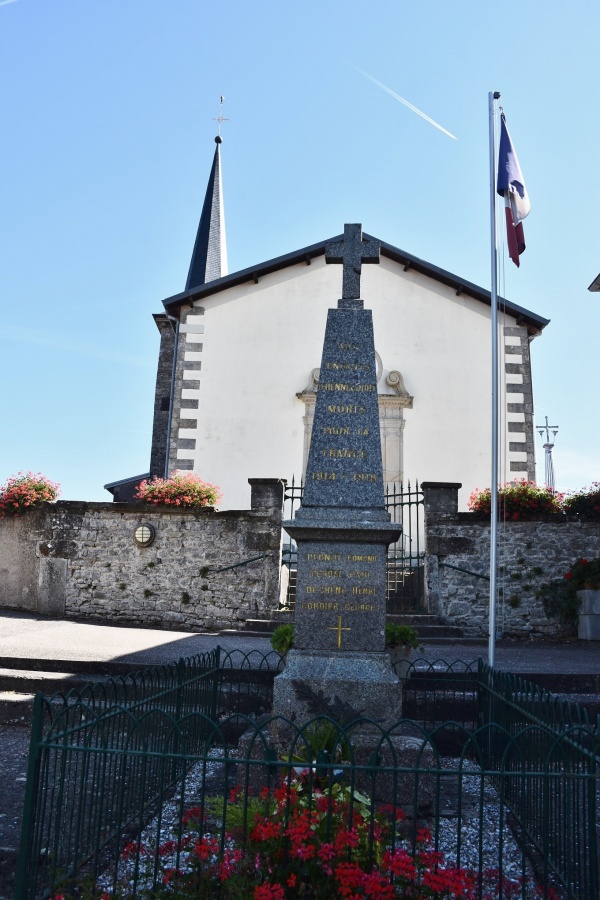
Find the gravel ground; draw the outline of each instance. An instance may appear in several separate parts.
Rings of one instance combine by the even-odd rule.
[[[486,779],[483,794],[483,831],[480,827],[479,806],[481,799],[481,779],[477,765],[463,761],[461,770],[474,773],[462,777],[462,814],[460,824],[456,811],[456,776],[449,774],[442,786],[442,808],[438,836],[438,848],[443,852],[446,865],[457,866],[457,840],[459,832],[461,841],[460,866],[468,869],[497,870],[499,865],[498,851],[501,832],[503,841],[502,864],[504,877],[516,882],[524,874],[526,885],[525,898],[534,898],[536,890],[536,883],[532,867],[526,864],[524,873],[522,852],[505,819],[501,824],[500,803],[493,787]],[[197,804],[203,789],[203,766],[199,764],[191,768],[186,780],[183,798],[180,792],[164,804],[160,814],[151,821],[141,835],[140,843],[147,848],[147,854],[140,858],[140,876],[137,886],[138,891],[151,888],[155,851],[168,842],[178,843],[181,809]],[[216,759],[206,767],[206,793],[216,788],[223,791],[224,766]],[[119,861],[118,881],[121,891],[133,888],[135,857],[130,857]],[[160,856],[163,869],[176,866],[176,851]],[[441,765],[451,773],[460,769],[459,760],[446,758]],[[109,877],[99,879],[98,886],[112,895],[112,883]],[[179,867],[184,872],[189,855],[184,849],[179,858]],[[425,818],[421,824],[433,827],[433,823]],[[490,892],[489,897],[499,897],[500,893]],[[220,751],[216,750],[215,757],[221,756]]]

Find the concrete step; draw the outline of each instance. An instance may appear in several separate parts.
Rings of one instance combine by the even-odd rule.
[[[267,620],[253,619],[246,620],[243,632],[245,634],[250,631],[263,634],[268,634],[272,633],[274,629],[284,624],[293,624],[293,613],[288,613],[284,615],[278,615],[274,614],[272,618]]]
[[[92,677],[122,675],[130,673],[135,667],[131,662],[126,663],[98,660],[83,660],[44,658],[0,657],[0,670],[20,670],[33,672],[79,674],[88,674]]]
[[[433,639],[442,639],[451,641],[462,642],[464,641],[462,629],[456,626],[451,626],[440,624],[428,624],[424,625],[414,626],[420,639],[430,641]]]
[[[439,617],[424,613],[392,613],[387,615],[387,623],[412,626],[417,631],[419,638],[430,643],[446,641],[455,641],[466,642],[463,636],[463,631],[460,627],[446,624],[441,621]]]
[[[417,631],[419,638],[433,643],[437,642],[442,643],[454,641],[464,643],[481,643],[463,638],[463,632],[459,627],[440,624],[436,617],[423,616],[407,617],[394,616],[388,617],[388,621],[393,621],[398,624],[412,625]],[[287,613],[285,617],[281,616],[270,619],[252,619],[246,620],[243,630],[227,629],[219,632],[220,635],[229,637],[239,634],[246,636],[268,637],[280,625],[288,622],[293,624],[293,614]],[[419,622],[414,622],[414,619],[419,619]]]
[[[417,629],[422,626],[431,625],[437,625],[442,624],[438,616],[426,613],[388,613],[385,620],[390,623],[411,625]]]
[[[107,676],[96,673],[80,672],[82,673],[54,671],[48,672],[35,669],[12,669],[0,668],[0,693],[11,692],[18,694],[34,694],[40,691],[47,695],[51,695],[59,691],[66,692],[73,689],[78,690],[88,683],[105,680]]]
[[[294,618],[294,609],[285,608],[274,611],[272,615],[274,621],[285,622],[293,622]]]
[[[556,694],[563,700],[567,700],[587,710],[589,720],[592,727],[595,723],[597,717],[600,721],[600,698],[599,694],[580,693],[576,691],[571,693],[552,691],[551,693]]]
[[[24,703],[27,709],[29,701],[38,691],[49,697],[58,692],[65,693],[72,690],[78,690],[91,683],[104,681],[108,678],[126,675],[136,668],[130,663],[121,663],[108,661],[70,660],[11,657],[0,657],[0,721],[5,721],[13,717],[12,709],[16,710],[19,703]]]
[[[219,632],[219,636],[230,637],[234,637],[238,635],[245,637],[269,637],[274,631],[278,627],[283,624],[293,624],[293,612],[285,611],[278,611],[273,613],[273,618],[269,619],[248,619],[240,629],[224,629]]]
[[[283,623],[274,623],[270,630],[244,630],[242,631],[230,629],[226,629],[220,632],[219,631],[219,636],[226,637],[232,637],[241,636],[245,638],[269,638],[277,626]]]

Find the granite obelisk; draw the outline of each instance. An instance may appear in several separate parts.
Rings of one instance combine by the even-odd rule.
[[[332,699],[336,698],[381,721],[396,721],[401,713],[401,690],[384,648],[387,589],[386,578],[387,547],[402,533],[399,525],[392,523],[385,509],[372,315],[360,298],[361,264],[379,262],[379,242],[363,240],[361,225],[345,225],[343,240],[326,245],[326,262],[343,264],[343,296],[328,314],[302,506],[293,521],[283,522],[286,530],[298,544],[294,649],[289,652],[285,670],[275,681],[274,712],[307,718],[306,686]]]

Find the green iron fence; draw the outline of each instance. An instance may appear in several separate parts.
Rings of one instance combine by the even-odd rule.
[[[45,896],[40,887],[80,868],[93,855],[99,860],[119,841],[124,830],[138,831],[169,786],[181,780],[186,764],[184,753],[202,753],[210,723],[216,718],[220,677],[219,648],[209,653],[182,659],[171,665],[151,668],[128,676],[86,686],[83,690],[57,694],[49,699],[38,693],[34,700],[31,741],[16,896],[29,897]]]
[[[546,690],[510,674],[496,671],[479,660],[481,694],[479,708],[480,724],[488,732],[486,741],[481,744],[482,756],[488,769],[497,771],[494,782],[524,836],[537,851],[542,877],[547,880],[552,873],[558,873],[566,896],[600,897],[598,874],[598,849],[599,837],[597,817],[598,787],[598,769],[600,765],[600,716],[593,721],[585,708],[553,696]],[[590,823],[588,829],[579,825],[584,822]]]
[[[595,900],[599,896],[596,782],[600,728],[572,704],[562,704],[542,690],[477,663],[415,660],[404,686],[404,716],[391,729],[364,718],[341,726],[323,716],[301,726],[284,718],[260,714],[281,661],[277,654],[217,652],[50,699],[36,697],[16,900],[50,897],[54,890],[69,896],[169,896],[166,885],[198,897],[218,897],[219,876],[226,870],[235,879],[268,844],[257,848],[256,821],[277,822],[284,839],[281,848],[287,873],[304,871],[284,830],[303,813],[314,814],[314,836],[330,850],[336,831],[360,823],[361,839],[352,850],[345,846],[341,863],[374,864],[384,873],[383,845],[398,873],[410,858],[428,860],[439,878],[459,878],[455,871],[467,869],[473,897],[539,897]],[[257,715],[248,715],[248,703],[258,703]]]
[[[398,522],[403,526],[400,540],[389,547],[387,562],[387,613],[424,612],[425,584],[425,559],[423,514],[424,497],[417,481],[413,487],[409,483],[388,485],[385,494],[385,505],[394,522]],[[285,606],[294,608],[297,565],[297,545],[285,534],[282,555],[282,582],[285,586]],[[284,498],[284,519],[292,519],[301,503],[303,494],[303,481],[297,482],[294,477],[286,486]]]

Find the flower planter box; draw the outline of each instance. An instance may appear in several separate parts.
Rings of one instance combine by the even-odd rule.
[[[600,641],[600,589],[589,589],[576,592],[580,602],[578,616],[578,635],[579,639]]]

